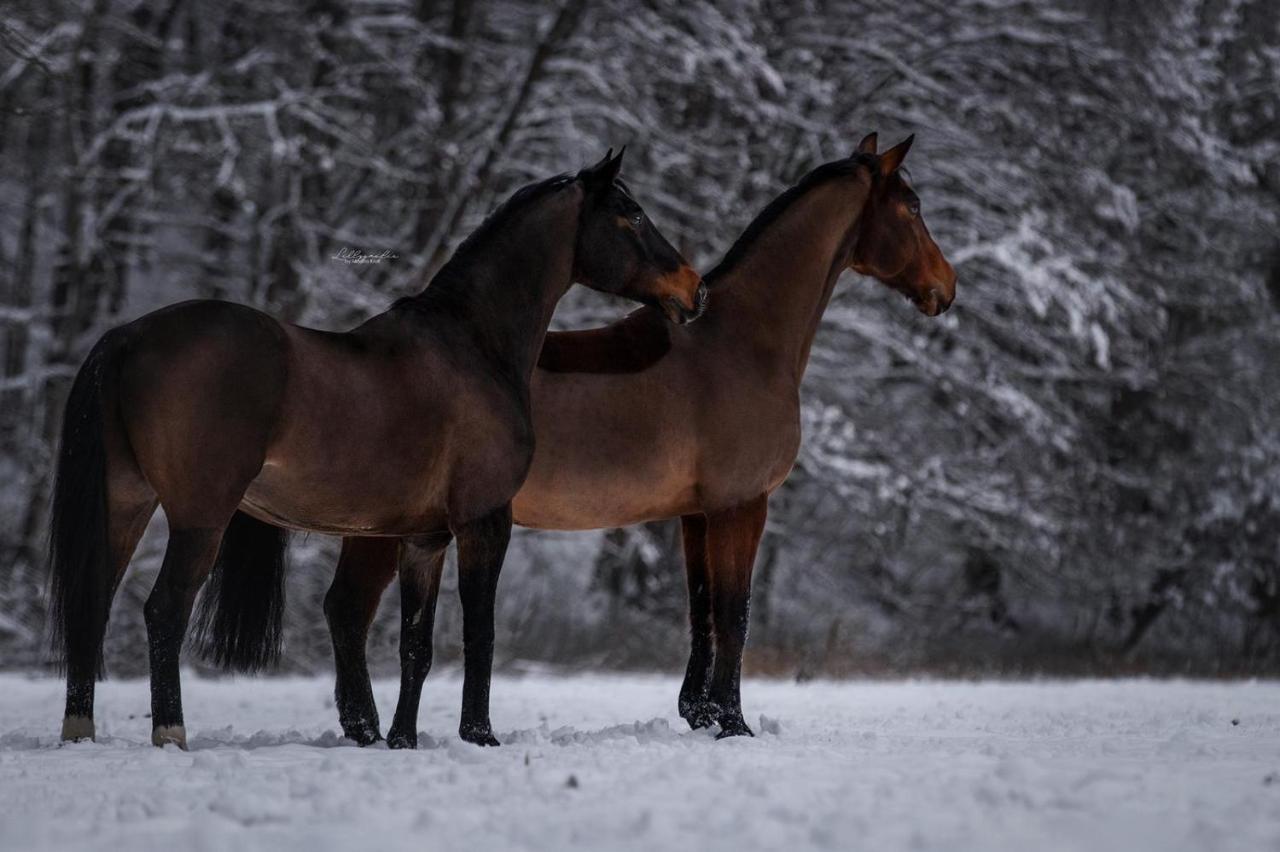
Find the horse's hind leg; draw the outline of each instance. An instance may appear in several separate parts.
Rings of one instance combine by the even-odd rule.
[[[200,484],[197,475],[199,464],[174,465],[166,473],[166,484],[156,487],[169,524],[168,544],[160,571],[144,608],[149,648],[152,714],[152,743],[158,746],[174,744],[185,750],[186,742],[179,669],[180,657],[196,596],[214,566],[228,525],[262,460],[237,460],[230,452],[208,452],[207,458],[224,460],[211,477]]]
[[[215,561],[226,523],[210,528],[171,526],[167,548],[162,566],[144,610],[149,643],[152,705],[153,744],[160,746],[171,743],[185,749],[186,743],[179,672],[179,659],[194,600]]]
[[[195,598],[214,565],[227,528],[248,487],[262,466],[262,456],[252,452],[254,435],[236,434],[228,429],[217,436],[221,441],[189,442],[187,447],[178,447],[179,454],[154,465],[151,477],[169,522],[169,538],[163,563],[144,609],[149,645],[153,739],[155,745],[175,744],[185,749],[186,741],[180,685],[179,662]],[[165,448],[162,443],[150,449],[160,455]],[[202,450],[197,453],[190,448],[193,444]]]
[[[108,538],[112,572],[105,604],[108,610],[138,543],[156,507],[156,498],[140,475],[128,476],[121,475],[108,478]],[[63,741],[91,740],[95,737],[94,708],[96,672],[68,670],[66,705],[61,735]],[[96,640],[100,648],[105,636],[105,617]]]
[[[713,659],[711,595],[707,570],[707,518],[700,513],[682,517],[682,540],[686,567],[689,601],[690,641],[690,655],[678,702],[679,713],[693,729],[707,727],[715,722],[709,703],[708,694]]]
[[[400,573],[401,587],[401,636],[400,640],[401,684],[396,711],[388,737],[388,745],[393,748],[417,748],[417,721],[422,685],[432,665],[434,620],[445,555],[452,535],[447,534],[417,537],[408,543]]]
[[[214,566],[227,528],[247,488],[262,465],[261,458],[242,453],[239,458],[225,446],[206,446],[204,469],[195,454],[163,471],[164,482],[156,487],[169,524],[169,538],[162,566],[144,608],[149,647],[153,735],[154,745],[174,744],[186,749],[179,669],[180,656],[196,596]],[[223,433],[224,441],[231,433]]]
[[[767,494],[732,509],[707,516],[707,550],[715,640],[715,655],[709,697],[712,712],[721,729],[720,737],[753,734],[744,719],[741,707],[740,686],[741,661],[747,633],[752,569],[767,513]]]
[[[334,648],[336,673],[335,698],[344,735],[363,746],[381,739],[378,714],[371,687],[366,658],[366,646],[368,630],[384,591],[395,575],[401,545],[399,538],[349,537],[344,539],[337,570],[324,602],[324,610]]]

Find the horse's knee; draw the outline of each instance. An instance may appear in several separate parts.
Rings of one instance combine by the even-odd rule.
[[[405,644],[402,650],[402,661],[410,665],[416,678],[420,681],[428,676],[433,664],[433,650],[431,636],[418,636],[418,641]]]

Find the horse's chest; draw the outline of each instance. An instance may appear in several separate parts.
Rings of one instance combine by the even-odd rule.
[[[460,476],[492,478],[503,482],[526,475],[532,459],[534,446],[531,428],[521,428],[519,424],[504,424],[504,427],[473,432],[457,445],[452,463]]]
[[[751,498],[775,489],[790,473],[800,446],[800,428],[798,400],[784,389],[772,393],[756,388],[722,401],[719,412],[704,431],[701,447],[699,470],[702,490],[716,503]]]
[[[528,414],[516,407],[510,406],[477,418],[465,419],[457,431],[458,439],[451,447],[446,505],[451,516],[479,515],[510,502],[524,481],[532,462],[534,447],[533,429]]]

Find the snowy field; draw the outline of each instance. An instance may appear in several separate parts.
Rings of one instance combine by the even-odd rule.
[[[99,687],[98,743],[57,747],[62,685],[56,681],[0,675],[0,850],[80,849],[315,850],[652,849],[1224,850],[1280,849],[1280,684],[1136,681],[1028,684],[923,682],[809,683],[747,681],[743,698],[758,737],[717,742],[705,732],[690,732],[675,714],[676,679],[610,676],[497,678],[493,688],[493,720],[504,747],[482,751],[455,738],[460,682],[450,674],[429,679],[420,720],[424,745],[417,753],[355,748],[339,737],[327,679],[200,680],[188,673],[184,682],[191,752],[150,747],[146,682],[110,680]],[[376,684],[386,726],[394,700],[395,683]]]

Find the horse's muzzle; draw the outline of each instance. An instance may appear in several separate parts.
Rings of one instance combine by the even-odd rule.
[[[916,304],[920,311],[931,317],[935,317],[947,311],[951,305],[952,301],[940,287],[929,288],[925,296],[916,300]]]
[[[699,318],[705,312],[709,299],[708,291],[705,284],[699,284],[693,298],[691,306],[686,306],[679,298],[672,296],[666,297],[663,301],[663,309],[671,321],[682,325],[690,323]]]

